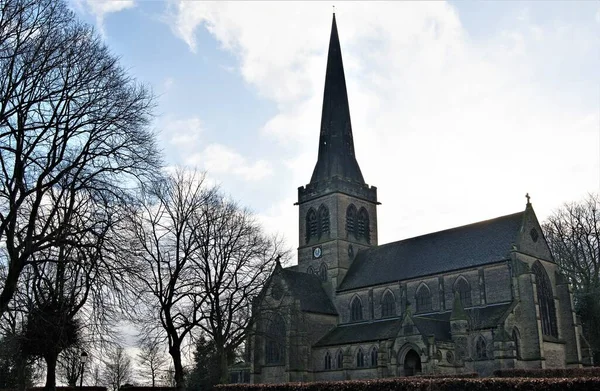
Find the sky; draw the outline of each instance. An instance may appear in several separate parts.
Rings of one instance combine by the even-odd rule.
[[[80,18],[94,25],[112,51],[132,76],[151,87],[158,99],[154,124],[166,165],[200,169],[227,194],[256,213],[267,232],[283,234],[294,256],[298,243],[297,188],[308,183],[316,161],[327,52],[334,3],[344,63],[357,159],[366,182],[378,187],[378,231],[381,244],[521,211],[526,203],[527,192],[541,222],[565,202],[578,201],[600,187],[600,2],[588,1],[330,2],[234,2],[119,0],[70,0],[70,5]]]

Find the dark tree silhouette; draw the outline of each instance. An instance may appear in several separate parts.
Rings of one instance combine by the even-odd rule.
[[[544,223],[542,227],[553,256],[574,289],[575,308],[581,320],[584,334],[588,339],[594,352],[594,362],[600,362],[600,305],[598,301],[600,294],[600,196],[596,194],[589,194],[585,199],[577,203],[567,203],[553,213]]]
[[[128,76],[94,31],[78,21],[62,0],[5,0],[0,3],[0,240],[4,248],[0,256],[0,316],[7,311],[18,287],[21,276],[26,268],[47,261],[40,253],[52,249],[78,246],[83,231],[96,232],[96,225],[79,226],[73,231],[73,220],[81,217],[77,210],[81,201],[98,202],[97,207],[108,211],[126,200],[132,187],[146,176],[154,173],[159,161],[152,134],[148,129],[152,106],[152,95]]]
[[[141,211],[131,214],[132,250],[128,257],[138,265],[136,279],[139,285],[138,291],[145,310],[140,319],[146,334],[163,336],[167,341],[175,372],[175,380],[178,387],[183,387],[183,369],[180,350],[194,331],[201,331],[214,342],[222,373],[227,374],[227,352],[232,351],[243,341],[250,316],[250,302],[268,275],[279,247],[279,243],[266,237],[249,212],[228,201],[215,189],[204,185],[204,175],[179,171],[157,183],[144,194]]]

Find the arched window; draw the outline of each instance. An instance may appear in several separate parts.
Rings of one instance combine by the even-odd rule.
[[[395,300],[394,296],[390,291],[386,291],[383,297],[382,304],[382,317],[389,317],[394,316],[396,315],[396,311]]]
[[[306,216],[306,240],[307,244],[311,239],[316,239],[318,236],[318,222],[317,215],[314,209],[310,208]]]
[[[454,290],[458,292],[460,297],[461,302],[464,307],[468,307],[472,306],[471,287],[467,280],[463,276],[459,276],[456,281],[454,285]]]
[[[364,354],[362,350],[362,348],[359,348],[356,355],[356,366],[360,368],[365,366]]]
[[[338,369],[342,369],[343,367],[343,352],[340,350],[338,350],[336,357],[336,368]]]
[[[550,280],[544,268],[539,261],[532,266],[532,270],[536,278],[538,304],[539,304],[541,318],[543,335],[546,335],[558,338],[558,333],[556,319],[556,313],[553,294]]]
[[[485,338],[484,339],[482,335],[477,338],[476,345],[476,358],[479,359],[486,359],[488,358],[487,349],[487,344]]]
[[[517,358],[517,359],[521,359],[520,339],[520,334],[517,328],[515,327],[513,330],[512,334],[512,338],[514,343],[515,349],[515,354]]]
[[[358,215],[357,232],[357,239],[363,239],[370,243],[369,217],[368,213],[364,207],[360,209]]]
[[[266,342],[265,347],[266,351],[265,354],[266,364],[283,364],[285,360],[285,338],[286,332],[285,323],[282,317],[276,314],[270,321],[266,331]]]
[[[329,351],[327,351],[324,358],[324,369],[326,370],[331,370],[332,358],[330,354]]]
[[[355,321],[362,320],[363,318],[362,304],[359,298],[358,297],[354,297],[351,304],[351,321]]]
[[[324,264],[326,263],[322,263],[320,266],[319,271],[319,279],[320,277],[321,281],[326,282],[327,280],[327,272],[328,270],[326,265]]]
[[[432,311],[432,301],[431,294],[430,290],[426,284],[421,284],[416,293],[416,311],[419,312]]]
[[[311,267],[313,266],[309,266],[307,270],[307,274],[309,274],[314,275],[315,273],[314,269]]]
[[[323,205],[322,204],[319,208],[319,237],[328,236],[330,232],[330,218],[328,208]]]
[[[346,228],[348,236],[352,235],[356,237],[356,222],[357,212],[356,207],[352,204],[347,208],[346,217]]]
[[[374,367],[378,365],[378,352],[377,347],[373,347],[370,352],[370,364],[373,368]]]

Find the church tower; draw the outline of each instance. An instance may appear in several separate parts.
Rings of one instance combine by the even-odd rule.
[[[355,155],[348,99],[339,38],[334,13],[329,45],[319,143],[318,159],[309,184],[298,188],[299,226],[298,270],[319,275],[327,292],[332,293],[342,281],[354,257],[359,250],[377,245],[377,188],[365,183]]]

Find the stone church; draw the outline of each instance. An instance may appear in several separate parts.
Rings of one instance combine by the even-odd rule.
[[[377,207],[377,188],[366,184],[355,155],[348,99],[338,32],[334,14],[328,52],[318,156],[310,182],[298,190],[299,224],[298,265],[284,268],[278,263],[253,306],[254,320],[247,347],[250,361],[250,382],[255,383],[359,379],[428,374],[447,374],[477,372],[482,376],[491,375],[493,370],[507,368],[535,368],[580,367],[585,344],[574,310],[570,288],[554,262],[529,199],[523,211],[476,223],[378,246]]]

